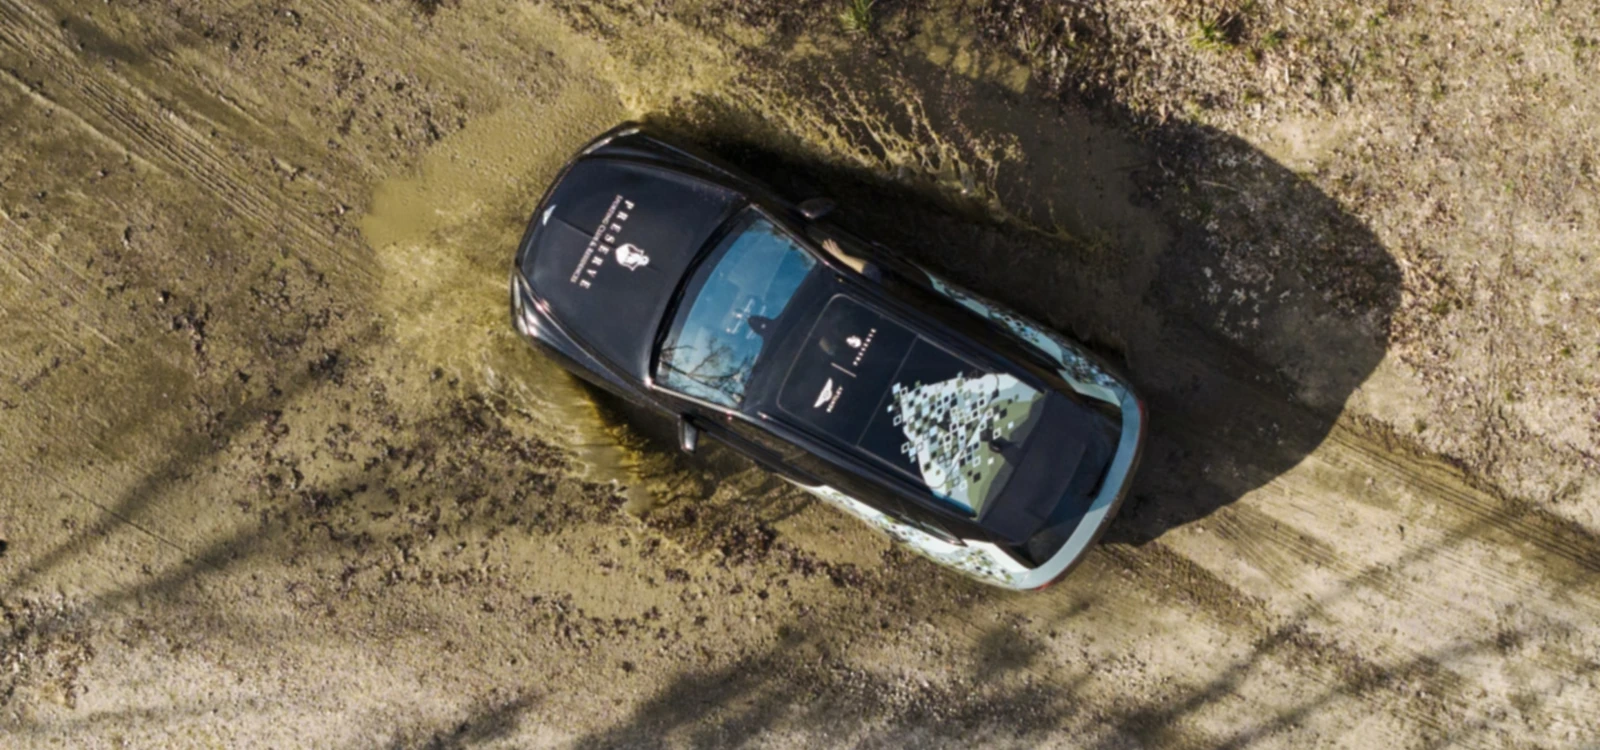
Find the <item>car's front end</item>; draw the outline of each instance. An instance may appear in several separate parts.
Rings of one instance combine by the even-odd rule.
[[[612,389],[635,390],[644,379],[655,328],[686,270],[708,239],[744,202],[736,192],[695,177],[675,152],[629,124],[615,128],[585,145],[561,171],[541,199],[517,249],[511,276],[511,315],[516,329],[581,375]]]

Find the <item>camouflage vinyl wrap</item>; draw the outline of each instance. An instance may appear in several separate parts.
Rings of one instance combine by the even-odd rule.
[[[1036,567],[1027,567],[992,543],[979,540],[948,541],[890,516],[830,486],[800,486],[818,498],[858,518],[929,559],[988,584],[1015,590],[1041,588],[1058,579],[1079,562],[1107,523],[1125,493],[1140,453],[1146,419],[1143,404],[1121,380],[1101,368],[1079,345],[989,301],[928,274],[936,291],[1029,342],[1054,361],[1062,378],[1081,395],[1114,404],[1120,409],[1123,431],[1105,481],[1075,530],[1053,557]],[[975,491],[973,477],[958,474],[975,466],[989,466],[985,447],[949,439],[935,446],[935,435],[948,435],[952,431],[937,424],[939,419],[957,419],[979,431],[1015,421],[1012,417],[1027,413],[1041,400],[1037,391],[1019,382],[1014,384],[1028,392],[1007,388],[1001,379],[1011,376],[983,376],[895,390],[894,410],[908,436],[906,451],[916,453],[918,465],[934,487],[933,478],[946,477],[947,485],[965,479],[968,496]],[[968,388],[976,398],[971,404],[961,399]],[[995,382],[974,386],[971,382],[993,378]],[[924,460],[922,445],[930,446]]]
[[[1010,588],[1023,588],[1030,570],[992,544],[985,542],[969,540],[962,543],[951,543],[906,524],[830,486],[814,486],[796,485],[822,500],[866,522],[871,526],[938,564],[951,568],[989,584]]]
[[[991,321],[999,324],[1037,348],[1055,362],[1059,374],[1081,394],[1114,404],[1119,404],[1125,389],[1123,385],[1103,370],[1072,341],[1030,322],[997,304],[954,286],[929,273],[928,278],[937,292]]]

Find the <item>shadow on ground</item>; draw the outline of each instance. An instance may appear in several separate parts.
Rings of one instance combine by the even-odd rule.
[[[1349,397],[1381,361],[1400,294],[1399,268],[1370,231],[1312,184],[1242,140],[1201,126],[1177,123],[1133,143],[1077,111],[1021,98],[995,86],[958,78],[917,60],[885,60],[864,55],[862,60],[795,72],[788,83],[805,91],[806,80],[833,82],[808,94],[834,136],[865,146],[855,159],[829,158],[737,104],[706,102],[688,114],[654,118],[651,124],[695,142],[798,199],[825,194],[841,205],[833,219],[972,289],[1090,343],[1121,363],[1149,403],[1151,431],[1136,485],[1107,540],[1137,544],[1209,515],[1299,463],[1324,440]],[[852,90],[879,93],[840,99],[840,79]],[[995,157],[995,142],[1007,144],[1012,156]],[[903,144],[919,142],[927,149],[909,156]],[[931,172],[946,175],[942,186],[920,176]],[[894,169],[914,157],[921,170]],[[953,139],[947,133],[990,133]]]
[[[1123,363],[1150,403],[1152,433],[1135,489],[1108,540],[1138,544],[1212,513],[1295,466],[1325,438],[1350,395],[1380,362],[1399,294],[1399,270],[1368,229],[1310,184],[1241,140],[1200,127],[1179,124],[1148,136],[1149,147],[1128,143],[1090,120],[909,59],[864,57],[791,72],[793,89],[837,106],[836,91],[806,83],[827,80],[873,94],[865,105],[883,119],[861,119],[839,109],[823,120],[854,143],[873,144],[856,163],[821,158],[780,125],[713,101],[657,123],[699,142],[799,198],[825,193],[840,201],[840,221],[973,289],[1103,348]],[[1218,670],[1215,681],[1120,709],[1108,717],[1081,717],[1075,700],[1088,673],[1041,668],[1038,682],[1023,681],[1043,658],[1043,646],[1011,630],[986,631],[972,645],[973,673],[932,685],[889,684],[813,649],[825,635],[803,628],[768,649],[721,666],[680,673],[620,725],[585,737],[580,746],[657,745],[673,734],[698,746],[740,746],[781,725],[840,727],[862,745],[904,745],[906,737],[956,738],[1005,718],[1013,744],[1024,745],[1076,718],[1156,741],[1171,740],[1170,725],[1233,692],[1267,656],[1292,660],[1302,634],[1289,628],[1264,633],[1252,659]],[[392,527],[412,520],[377,494],[379,487],[412,479],[410,445],[383,445],[379,470],[349,470],[353,479],[283,495],[285,517],[300,534],[285,546],[328,554],[384,526],[353,511],[397,512]],[[108,505],[109,518],[43,554],[6,587],[13,590],[88,552],[94,538],[139,517],[172,479],[200,467],[212,451],[182,452]],[[191,580],[282,544],[269,530],[246,528],[199,551],[151,581],[109,593],[96,606],[180,593]],[[509,478],[486,479],[469,491],[453,487],[486,471],[447,468],[407,494],[427,497],[415,521],[426,526],[431,503],[467,507],[457,523],[530,524],[514,495],[506,509],[463,506],[462,497],[494,497]],[[533,698],[493,704],[422,741],[460,747],[514,733]],[[983,605],[992,595],[960,580],[927,581],[921,565],[885,571],[884,591],[933,590],[931,597]],[[222,438],[233,439],[312,385],[317,378],[296,374],[277,393],[239,408],[219,427]],[[976,132],[1011,140],[1019,157],[986,163],[977,141],[922,139],[919,134]],[[1379,674],[1354,669],[1324,700],[1360,694],[1405,677],[1405,667]],[[962,198],[885,165],[915,157],[970,193]],[[426,426],[427,441],[486,432],[468,416],[448,415],[461,434]],[[850,630],[853,609],[827,617],[828,630]],[[1321,704],[1313,702],[1273,720],[1289,724]],[[921,140],[928,148],[909,157],[895,148]],[[901,615],[941,614],[905,604]],[[913,111],[898,105],[905,95],[922,99]],[[909,95],[897,80],[917,83]],[[886,129],[910,136],[886,140]]]
[[[938,680],[921,679],[894,668],[867,669],[829,655],[839,635],[829,627],[790,631],[769,648],[718,667],[682,671],[623,721],[575,740],[573,748],[750,747],[786,739],[819,746],[883,747],[940,746],[1032,747],[1074,736],[1079,746],[1104,750],[1133,746],[1242,748],[1294,730],[1320,712],[1379,692],[1401,696],[1395,711],[1434,731],[1424,747],[1441,747],[1469,739],[1485,729],[1478,723],[1450,724],[1446,712],[1422,700],[1408,706],[1406,696],[1419,688],[1448,690],[1453,681],[1439,665],[1491,655],[1498,648],[1491,637],[1399,660],[1383,669],[1369,666],[1343,671],[1304,697],[1267,714],[1191,723],[1199,714],[1230,702],[1247,684],[1270,678],[1282,664],[1300,663],[1306,632],[1295,623],[1264,632],[1246,657],[1219,664],[1214,677],[1198,684],[1171,684],[1144,697],[1108,698],[1095,684],[1101,665],[1092,662],[1063,664],[1045,655],[1048,648],[1022,631],[999,624],[984,632],[967,652],[951,654],[952,667]]]

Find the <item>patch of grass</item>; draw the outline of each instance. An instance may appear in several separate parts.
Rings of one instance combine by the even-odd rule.
[[[1203,19],[1197,23],[1195,30],[1190,39],[1191,44],[1198,49],[1214,52],[1226,51],[1232,49],[1235,45],[1227,31],[1224,19]]]
[[[1191,45],[1198,49],[1213,52],[1222,52],[1238,50],[1247,38],[1247,16],[1254,12],[1255,2],[1249,2],[1237,10],[1220,12],[1209,16],[1203,16],[1195,23],[1195,27],[1189,38]]]
[[[848,4],[844,10],[840,12],[839,19],[845,31],[849,33],[861,34],[870,33],[874,23],[873,10],[876,0],[849,0]]]
[[[1074,32],[1072,20],[1063,8],[1047,4],[1040,11],[1037,17],[1027,14],[1017,17],[1012,35],[1017,48],[1028,60],[1036,60],[1056,44],[1065,49],[1072,49],[1078,46],[1078,41]]]
[[[1288,32],[1280,28],[1274,30],[1259,38],[1249,50],[1248,54],[1252,62],[1259,63],[1270,52],[1274,52],[1282,49],[1288,40]]]

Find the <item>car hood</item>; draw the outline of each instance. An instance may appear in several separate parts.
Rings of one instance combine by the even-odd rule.
[[[734,193],[683,175],[623,160],[593,157],[575,162],[539,209],[523,255],[521,270],[536,295],[551,307],[548,313],[599,356],[636,377],[644,377],[654,334],[675,290],[697,253],[742,202]]]
[[[1084,471],[1100,472],[1111,454],[1099,445],[1108,435],[1113,447],[1116,431],[1102,415],[1062,393],[1037,387],[1031,379],[960,354],[919,330],[850,295],[836,294],[825,302],[777,388],[777,407],[789,417],[825,434],[927,488],[934,496],[960,512],[976,515],[982,526],[1011,541],[1021,541],[1059,513],[1064,494]]]

